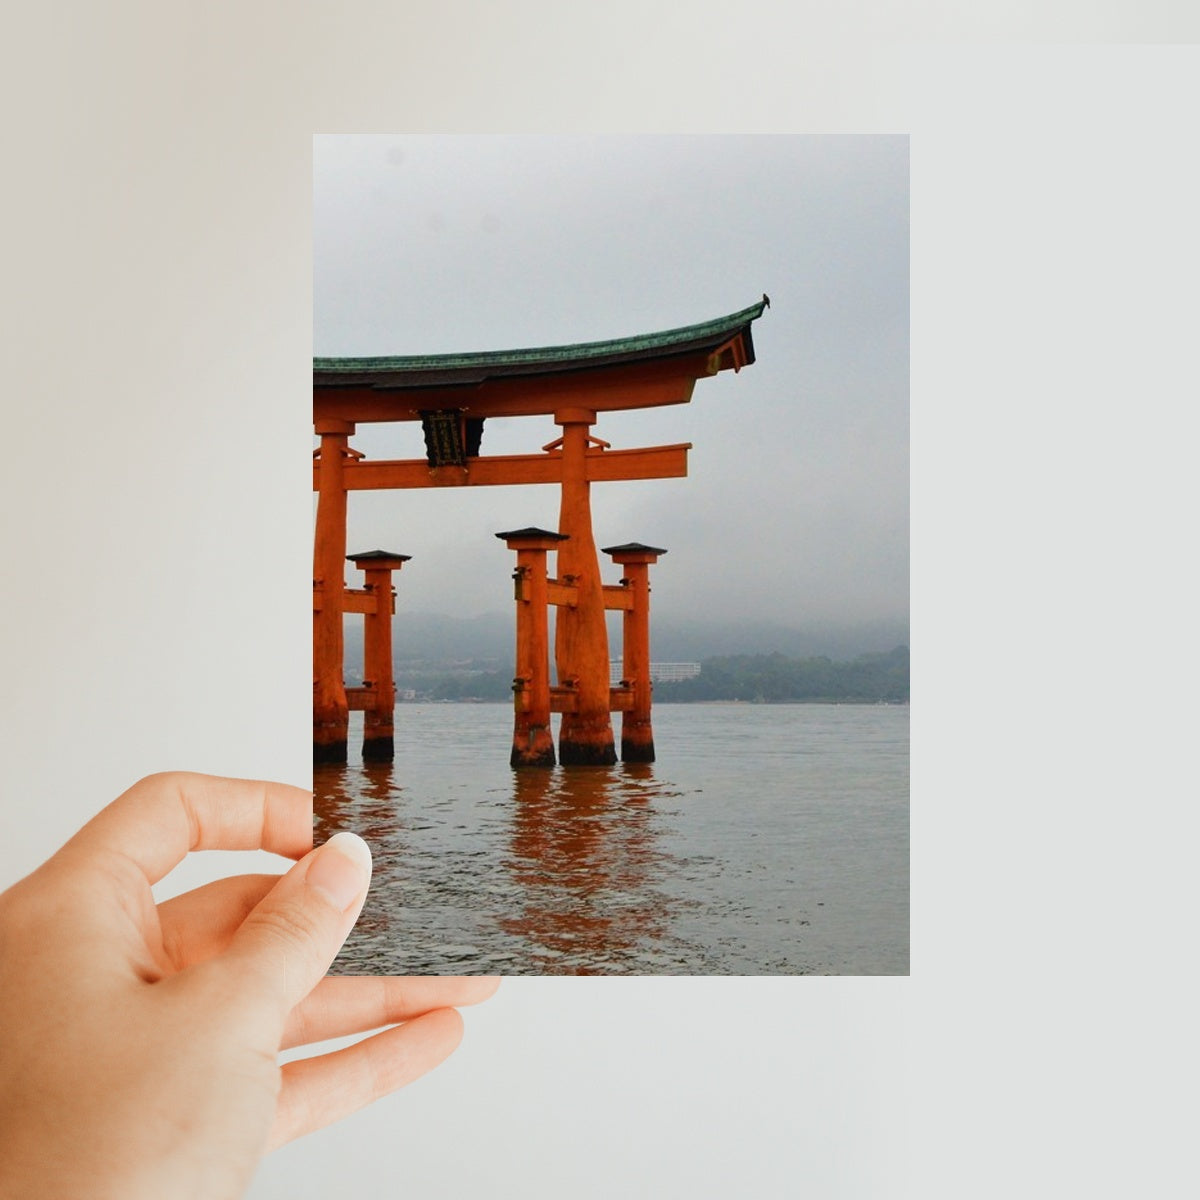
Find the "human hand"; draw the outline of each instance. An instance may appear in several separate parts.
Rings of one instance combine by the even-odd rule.
[[[242,1195],[262,1154],[405,1085],[443,1060],[461,1040],[462,1020],[452,1006],[485,1000],[499,981],[485,978],[323,977],[362,908],[370,877],[370,850],[353,834],[340,834],[312,851],[312,795],[289,785],[166,773],[142,780],[101,812],[39,869],[0,896],[0,1195],[11,1198],[224,1198]],[[299,860],[285,875],[247,875],[224,879],[156,905],[151,888],[193,849],[263,849]],[[279,1050],[391,1026],[346,1048],[279,1066]]]

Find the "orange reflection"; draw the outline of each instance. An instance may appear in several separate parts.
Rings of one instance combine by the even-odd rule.
[[[650,947],[664,935],[670,921],[667,900],[648,885],[661,875],[665,855],[655,847],[650,801],[658,787],[651,764],[622,763],[607,767],[515,771],[512,833],[507,867],[521,900],[515,913],[500,920],[501,928],[531,942],[544,970],[555,971],[555,958],[566,958],[565,968],[579,974],[611,973],[615,958],[626,962],[631,950]]]
[[[443,971],[448,953],[475,946],[480,959],[455,958],[454,974],[499,969],[512,974],[604,974],[660,971],[666,939],[679,902],[658,890],[679,865],[657,845],[661,814],[656,801],[679,793],[655,775],[652,764],[619,763],[609,767],[526,769],[509,772],[512,789],[486,789],[465,807],[447,800],[460,787],[414,780],[406,773],[403,787],[392,763],[317,766],[314,770],[314,838],[319,844],[344,827],[360,833],[371,846],[375,860],[374,883],[342,963],[357,971],[391,970],[401,960],[406,974]],[[468,834],[457,834],[463,820],[471,822]]]

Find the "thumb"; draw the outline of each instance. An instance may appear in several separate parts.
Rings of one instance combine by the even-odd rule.
[[[354,833],[341,832],[310,853],[289,870],[243,921],[219,962],[233,971],[243,994],[250,994],[276,1008],[281,1022],[324,976],[362,910],[371,875],[371,853],[366,843]]]

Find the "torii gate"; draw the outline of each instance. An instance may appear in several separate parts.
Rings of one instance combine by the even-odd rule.
[[[570,602],[559,602],[554,652],[558,680],[574,693],[560,726],[559,759],[564,765],[608,764],[617,760],[611,723],[606,605],[591,521],[590,486],[594,481],[686,477],[688,444],[619,450],[590,434],[599,413],[689,402],[696,380],[755,361],[750,325],[770,303],[765,294],[760,302],[731,315],[687,327],[607,341],[523,350],[383,358],[313,358],[314,426],[321,444],[314,454],[314,489],[318,494],[314,558],[314,656],[313,745],[315,762],[345,762],[350,699],[367,709],[391,695],[390,661],[387,678],[349,698],[343,681],[343,616],[351,610],[391,620],[391,583],[351,592],[345,586],[347,492],[366,489],[552,483],[561,485],[559,531],[540,531],[557,550],[557,584],[571,588]],[[479,453],[487,417],[551,415],[563,434],[536,454],[484,456]],[[411,460],[368,460],[347,444],[359,423],[420,420],[425,434],[426,458]],[[391,757],[391,715],[379,713],[376,757]],[[354,559],[400,565],[405,556],[376,551]],[[648,680],[628,682],[646,688],[645,731],[630,741],[645,746],[648,733]],[[654,562],[628,545],[617,562]],[[544,752],[526,761],[545,763]]]

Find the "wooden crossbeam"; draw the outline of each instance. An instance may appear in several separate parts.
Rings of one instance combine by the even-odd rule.
[[[374,614],[381,611],[385,613],[395,613],[394,596],[381,596],[370,590],[345,588],[342,593],[342,609],[343,613],[364,614]],[[313,611],[318,612],[323,610],[323,588],[313,588]],[[381,599],[385,607],[380,608]]]
[[[367,686],[363,687],[346,687],[347,706],[350,711],[367,711],[373,708],[375,702],[376,690],[374,686]]]
[[[554,686],[550,687],[551,711],[555,713],[573,713],[577,711],[578,693],[572,688]],[[634,706],[634,695],[632,687],[609,687],[609,712],[630,711]]]
[[[480,486],[534,483],[562,484],[563,478],[561,451],[537,454],[501,456],[483,456],[467,459],[463,466],[431,467],[426,459],[386,460],[347,460],[342,468],[346,490],[371,490],[450,486]],[[588,482],[687,477],[687,456],[691,443],[672,445],[618,450],[595,447],[589,449],[586,456]],[[314,467],[313,488],[318,489],[317,471]]]

